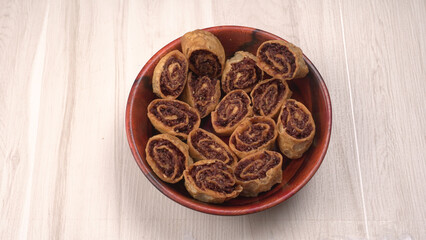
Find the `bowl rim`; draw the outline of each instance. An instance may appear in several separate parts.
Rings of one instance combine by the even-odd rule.
[[[204,213],[216,215],[221,215],[232,216],[249,214],[259,212],[271,208],[288,199],[294,195],[310,181],[322,163],[327,152],[331,136],[332,116],[332,109],[330,97],[327,87],[321,75],[317,69],[307,57],[303,55],[305,61],[313,73],[318,76],[319,84],[321,90],[324,94],[324,98],[326,113],[326,119],[330,119],[326,123],[325,146],[322,150],[318,161],[316,161],[312,169],[303,180],[286,194],[275,198],[264,199],[261,205],[254,206],[248,209],[247,205],[233,206],[227,206],[210,204],[200,202],[183,198],[180,198],[166,189],[159,180],[158,180],[151,174],[152,170],[147,166],[139,163],[143,162],[142,157],[137,149],[132,128],[132,111],[134,100],[134,96],[138,87],[143,81],[142,76],[153,63],[155,59],[162,55],[166,52],[169,47],[179,41],[179,37],[163,47],[152,56],[144,65],[137,76],[130,90],[126,107],[125,116],[125,125],[127,138],[133,157],[140,169],[148,180],[162,193],[167,197],[185,207]],[[233,25],[222,25],[201,29],[207,31],[219,29],[223,29],[241,31],[256,31],[269,36],[275,39],[286,40],[278,36],[263,30],[250,27]]]

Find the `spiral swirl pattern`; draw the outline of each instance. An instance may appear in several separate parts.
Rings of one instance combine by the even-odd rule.
[[[188,139],[188,143],[190,147],[191,155],[196,159],[216,159],[221,161],[230,166],[234,166],[236,164],[237,160],[236,156],[232,152],[226,144],[221,139],[217,137],[213,134],[208,132],[200,128],[195,130],[190,133]]]
[[[164,133],[163,135],[157,135],[151,138],[148,143],[146,148],[147,160],[151,167],[158,176],[165,181],[170,183],[174,183],[182,179],[185,168],[186,157],[182,149],[173,142],[169,138],[163,137]],[[180,141],[176,139],[175,141]]]
[[[277,136],[277,131],[274,120],[268,117],[253,117],[245,120],[237,127],[233,133],[230,138],[230,147],[238,156],[238,157],[242,158],[256,151],[266,149],[270,149],[273,147],[275,140]]]
[[[243,52],[237,52],[234,57],[227,61],[224,72],[222,78],[222,86],[223,90],[227,93],[233,90],[237,89],[241,89],[246,92],[250,92],[257,83],[261,81],[263,76],[263,72],[257,65],[255,56],[249,53]]]
[[[294,100],[290,99],[285,103],[282,112],[280,116],[280,120],[287,134],[293,137],[298,139],[302,139],[308,137],[312,133],[314,129],[312,117],[310,113],[298,105],[302,103],[299,103]]]
[[[157,65],[154,70],[152,82],[153,82],[153,90],[155,94],[162,98],[169,99],[176,99],[182,92],[185,87],[188,69],[188,63],[184,55],[178,50],[174,50],[166,55],[161,59]]]
[[[255,115],[275,117],[278,113],[280,108],[285,100],[291,96],[291,92],[286,82],[282,80],[278,79],[271,79],[263,81],[256,85],[256,86],[251,93],[251,96],[253,104],[253,110]]]
[[[251,102],[249,97],[245,91],[241,90],[235,90],[230,92],[220,101],[215,110],[211,115],[212,123],[213,127],[217,133],[222,134],[231,134],[235,129],[240,122],[248,116],[251,116],[253,111],[252,112]]]
[[[205,190],[209,190],[220,193],[224,193],[228,194],[234,192],[237,186],[235,178],[230,168],[221,161],[214,161],[209,163],[201,164],[196,164],[190,168],[189,173],[191,177],[194,181],[198,188]]]
[[[290,80],[294,78],[298,78],[306,76],[309,71],[303,58],[303,54],[300,48],[288,42],[283,41],[279,40],[270,40],[272,41],[267,41],[261,44],[257,51],[258,65],[262,70],[266,72],[273,77],[278,78],[284,80]]]
[[[278,152],[263,150],[252,154],[240,160],[237,165],[234,172],[236,177],[237,183],[243,187],[243,191],[241,192],[241,196],[253,197],[257,196],[261,192],[269,191],[273,185],[282,181],[282,167],[283,157]]]
[[[256,179],[261,179],[266,177],[266,173],[270,170],[278,165],[282,161],[282,157],[279,153],[271,151],[263,151],[258,153],[253,154],[239,161],[235,169],[235,175],[238,180],[248,181]]]
[[[199,113],[201,118],[203,118],[209,114],[215,107],[218,104],[220,96],[220,86],[219,81],[215,78],[211,78],[207,76],[199,76],[199,77],[194,74],[190,73],[188,79],[188,89],[186,98],[192,98],[187,100],[191,106],[195,107]]]
[[[173,135],[181,137],[186,138],[190,131],[199,127],[200,123],[200,119],[199,115],[196,110],[191,107],[187,104],[183,102],[176,100],[156,99],[151,102],[148,107],[148,116],[151,122],[157,130],[161,131],[159,132],[169,133]]]

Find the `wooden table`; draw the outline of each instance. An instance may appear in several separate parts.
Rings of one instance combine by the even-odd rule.
[[[402,1],[352,1],[338,0],[312,1],[145,1],[133,0],[111,1],[92,0],[84,1],[21,1],[1,0],[0,8],[0,239],[296,239],[426,239],[426,4],[424,0]],[[148,59],[165,44],[193,29],[225,24],[242,25],[263,29],[280,36],[300,46],[322,74],[330,92],[333,110],[333,127],[330,145],[322,166],[310,182],[292,198],[276,207],[260,213],[236,217],[211,216],[185,208],[167,198],[151,185],[136,165],[129,149],[124,128],[124,113],[129,91],[138,72]]]

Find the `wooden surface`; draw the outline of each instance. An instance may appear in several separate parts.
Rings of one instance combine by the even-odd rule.
[[[85,1],[24,1],[0,0],[0,239],[308,239],[426,239],[426,19],[426,4],[424,0],[402,1],[354,1],[336,0],[314,1],[144,1],[134,0],[112,1],[91,0]],[[183,207],[167,198],[151,185],[138,168],[129,150],[124,129],[124,112],[128,94],[136,75],[148,59],[165,44],[193,29],[225,24],[242,25],[263,29],[280,36],[300,46],[322,74],[330,92],[333,109],[333,126],[331,142],[324,162],[312,180],[294,197],[274,208],[257,214],[235,217],[222,217],[203,214]]]

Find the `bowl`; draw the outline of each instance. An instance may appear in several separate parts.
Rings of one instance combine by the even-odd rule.
[[[288,82],[293,93],[292,97],[305,104],[311,112],[316,124],[316,135],[310,148],[300,159],[292,160],[284,158],[283,165],[283,178],[281,183],[276,185],[269,191],[252,198],[238,197],[222,204],[211,204],[202,202],[192,198],[184,187],[183,180],[176,184],[171,184],[164,182],[157,177],[148,164],[145,158],[145,147],[148,140],[151,136],[158,133],[151,124],[147,116],[147,105],[157,97],[153,94],[151,79],[155,66],[162,57],[169,52],[176,49],[181,50],[180,37],[168,44],[156,53],[145,65],[139,73],[130,91],[127,104],[125,120],[127,136],[130,147],[137,164],[148,179],[158,190],[171,199],[184,206],[205,213],[220,215],[240,215],[258,212],[273,207],[291,197],[309,181],[322,163],[328,147],[331,131],[331,105],[328,90],[319,72],[308,58],[304,56],[310,72],[306,77]],[[234,52],[242,50],[250,52],[254,54],[262,42],[277,39],[282,40],[282,38],[262,30],[239,26],[218,26],[205,29],[218,37],[224,47],[227,59],[233,56]],[[201,127],[208,130],[212,131],[209,117],[202,120]]]

